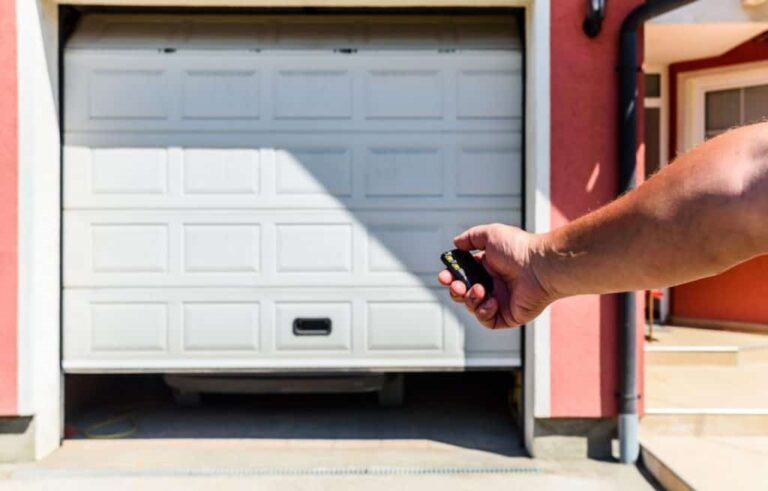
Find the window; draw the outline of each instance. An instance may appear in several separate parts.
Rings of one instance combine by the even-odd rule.
[[[648,178],[659,170],[662,162],[662,78],[660,73],[646,73],[645,78],[644,121],[645,125],[644,129],[645,139],[645,177]]]
[[[645,75],[645,98],[661,98],[661,75],[658,73],[649,73]]]
[[[657,172],[660,168],[661,160],[660,156],[661,146],[660,140],[661,124],[661,111],[659,107],[646,107],[644,115],[645,129],[645,174],[647,178]]]
[[[764,120],[768,117],[768,84],[755,86],[709,91],[705,93],[705,138],[709,139],[731,128]]]

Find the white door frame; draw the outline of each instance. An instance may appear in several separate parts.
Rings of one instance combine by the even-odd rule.
[[[35,454],[39,459],[57,448],[62,438],[63,416],[60,321],[61,217],[61,129],[59,123],[59,86],[58,6],[65,3],[133,6],[240,6],[263,7],[286,6],[285,2],[274,0],[93,0],[58,1],[53,0],[16,0],[19,109],[19,152],[18,165],[19,215],[18,248],[19,252],[18,349],[19,353],[18,386],[18,414],[35,417]],[[385,7],[419,6],[442,7],[521,7],[525,9],[526,46],[525,197],[525,217],[527,229],[534,232],[549,231],[550,222],[550,0],[425,0],[418,2],[399,0],[298,0],[289,2],[291,6]],[[532,449],[534,419],[550,415],[550,369],[549,314],[546,310],[537,320],[529,324],[525,338],[524,376],[525,381],[524,438],[527,448]]]
[[[679,76],[678,83],[678,133],[677,151],[681,153],[691,149],[705,141],[705,101],[706,93],[710,91],[745,87],[766,84],[768,80],[768,62],[751,63],[727,66],[711,69],[687,72]]]
[[[670,159],[669,150],[669,104],[668,85],[669,69],[668,65],[661,65],[649,64],[644,67],[644,74],[657,74],[660,78],[660,93],[658,97],[644,97],[644,108],[659,108],[660,113],[659,158],[659,170],[669,164]],[[659,302],[660,306],[659,317],[662,324],[669,318],[671,308],[671,288],[662,288],[663,296]]]

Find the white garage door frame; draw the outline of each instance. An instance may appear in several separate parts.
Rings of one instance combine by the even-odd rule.
[[[35,454],[43,457],[59,445],[62,437],[63,401],[61,362],[61,177],[61,133],[59,113],[59,40],[58,2],[51,0],[17,0],[17,37],[19,88],[19,339],[19,415],[35,416]],[[377,7],[524,7],[526,31],[525,212],[526,229],[540,233],[549,229],[551,208],[549,199],[550,147],[550,92],[549,88],[550,0],[489,0],[482,2],[431,0],[417,3],[400,0],[319,2],[298,0],[289,4],[296,6]],[[546,313],[529,326],[525,338],[525,422],[524,433],[526,446],[531,449],[533,418],[549,416],[549,317]],[[70,3],[130,6],[175,5],[188,6],[233,6],[268,7],[277,5],[269,1],[163,0],[95,1],[85,0]]]

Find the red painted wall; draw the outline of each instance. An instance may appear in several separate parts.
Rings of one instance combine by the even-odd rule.
[[[673,288],[673,315],[681,317],[701,319],[734,321],[738,322],[768,324],[768,263],[768,256],[762,256],[738,266],[720,275]]]
[[[16,43],[15,0],[0,0],[0,72],[0,416],[17,414],[17,202],[17,174],[18,152]]]
[[[676,317],[768,324],[768,304],[765,300],[768,296],[768,256],[762,256],[736,267],[721,275],[679,286],[672,290],[672,315]],[[689,61],[670,65],[670,107],[677,108],[677,79],[680,74],[692,71],[768,60],[768,39],[764,33],[716,57]],[[676,132],[677,126],[677,110],[671,111],[670,155],[674,155],[677,148]]]
[[[587,38],[581,29],[587,3],[578,1],[553,1],[551,15],[551,172],[552,228],[560,226],[612,200],[616,194],[617,149],[616,145],[618,32],[623,18],[643,0],[622,0],[610,2],[602,32],[596,39]],[[581,296],[560,301],[552,306],[551,331],[551,416],[556,417],[595,417],[610,416],[616,414],[617,368],[616,298],[609,296]],[[642,331],[638,330],[638,337],[642,340]]]

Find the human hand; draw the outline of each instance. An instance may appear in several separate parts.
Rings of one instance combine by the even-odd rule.
[[[516,227],[499,224],[490,224],[477,226],[469,229],[455,238],[454,243],[457,248],[468,251],[477,249],[481,251],[474,256],[485,268],[494,279],[493,295],[483,301],[486,292],[482,284],[475,284],[468,291],[465,284],[460,281],[455,281],[447,269],[439,273],[438,280],[441,284],[448,287],[452,300],[458,303],[463,303],[482,325],[492,329],[519,326],[533,319],[556,298],[542,283],[537,267],[542,256],[543,246],[541,237],[524,231]]]

